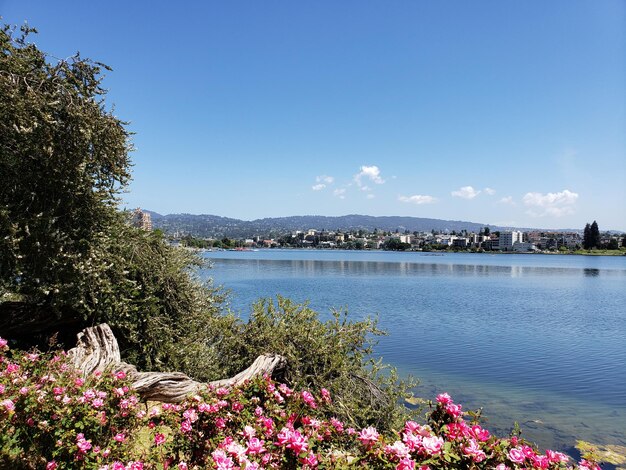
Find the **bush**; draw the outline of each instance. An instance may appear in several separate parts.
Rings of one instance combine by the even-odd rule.
[[[249,321],[242,325],[236,338],[231,338],[229,345],[221,344],[222,358],[228,360],[222,364],[227,377],[249,365],[258,355],[270,353],[282,354],[287,360],[286,381],[292,385],[318,391],[321,383],[328,387],[336,399],[331,407],[334,414],[353,426],[374,425],[385,430],[390,429],[406,417],[407,410],[401,405],[410,394],[409,389],[416,384],[412,380],[400,381],[394,369],[373,359],[371,355],[376,336],[384,334],[372,319],[354,322],[348,320],[346,311],[334,311],[332,319],[324,322],[319,319],[319,314],[304,304],[297,304],[279,295],[275,302],[270,299],[263,299],[254,304]]]
[[[266,377],[256,379],[234,389],[210,389],[177,405],[141,403],[122,373],[104,373],[82,379],[66,362],[64,353],[42,355],[8,351],[4,340],[0,340],[0,464],[3,468],[104,469],[216,468],[220,469],[291,468],[345,468],[352,467],[390,469],[438,468],[447,469],[565,469],[572,462],[564,454],[547,450],[544,455],[516,436],[497,438],[475,422],[467,421],[461,407],[445,394],[440,395],[425,423],[407,421],[399,432],[380,433],[375,427],[355,429],[327,415],[335,397],[322,387],[319,394],[278,384]],[[577,465],[581,470],[598,469],[594,463],[583,460]]]

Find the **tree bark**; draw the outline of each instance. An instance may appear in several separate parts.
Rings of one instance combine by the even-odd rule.
[[[260,355],[251,366],[233,377],[206,383],[197,382],[180,372],[140,372],[132,365],[121,361],[119,346],[113,333],[108,325],[104,323],[94,327],[87,328],[79,333],[77,346],[68,351],[68,356],[72,364],[86,377],[95,372],[114,371],[124,371],[131,380],[133,389],[144,399],[172,403],[182,402],[187,396],[198,392],[209,387],[229,387],[238,385],[257,376],[266,374],[273,375],[283,370],[286,364],[285,358],[278,355]]]

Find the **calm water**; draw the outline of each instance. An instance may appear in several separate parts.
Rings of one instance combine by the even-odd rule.
[[[303,250],[263,250],[256,252],[206,252],[214,266],[205,274],[232,291],[231,307],[246,317],[254,300],[279,294],[297,301],[307,301],[324,316],[333,308],[347,307],[353,319],[378,314],[379,325],[390,334],[380,340],[375,352],[404,373],[420,379],[417,395],[432,399],[436,393],[447,391],[467,408],[482,408],[489,428],[504,435],[517,420],[522,427],[523,435],[546,447],[570,451],[577,438],[600,443],[626,445],[626,257],[459,254],[436,256],[419,253],[361,252]]]

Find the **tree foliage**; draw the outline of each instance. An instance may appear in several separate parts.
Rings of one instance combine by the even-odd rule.
[[[587,223],[584,229],[583,236],[583,248],[586,249],[600,248],[601,242],[601,238],[598,225],[596,221],[591,224]]]
[[[75,296],[73,281],[81,276],[80,267],[86,263],[97,240],[115,217],[115,199],[117,190],[129,180],[129,133],[122,122],[106,109],[104,102],[105,91],[101,86],[101,71],[107,67],[76,55],[67,60],[48,61],[49,57],[27,41],[28,34],[35,31],[23,26],[20,35],[6,25],[0,31],[0,179],[0,260],[0,281],[2,289],[9,289],[33,301],[55,305]]]

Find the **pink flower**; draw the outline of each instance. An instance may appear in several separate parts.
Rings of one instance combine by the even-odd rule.
[[[181,431],[184,433],[188,433],[192,431],[192,425],[190,421],[188,420],[184,420],[181,424]]]
[[[377,431],[374,427],[369,427],[362,430],[359,434],[357,438],[364,446],[370,448],[373,443],[377,441],[379,437],[379,433]]]
[[[92,446],[91,442],[85,439],[83,434],[81,433],[77,435],[77,440],[76,444],[80,452],[84,453],[88,451],[88,450],[92,448]]]
[[[410,457],[410,450],[403,442],[399,441],[395,441],[393,445],[386,445],[384,449],[385,453],[398,459],[406,459]]]
[[[255,437],[253,437],[247,442],[247,446],[246,453],[250,455],[255,455],[260,454],[267,451],[264,447],[264,442],[261,440]]]
[[[511,449],[508,453],[508,458],[514,463],[520,463],[524,462],[525,458],[526,458],[524,454],[521,449],[516,447],[516,448]]]
[[[8,341],[5,339],[0,337],[0,349],[5,349],[3,348],[7,347]]]
[[[562,462],[564,463],[568,461],[568,457],[564,454],[560,452],[556,452],[551,450],[546,450],[546,455],[549,461],[551,462],[558,463]]]
[[[165,442],[166,438],[165,438],[164,434],[160,433],[156,433],[154,438],[154,442],[157,446],[161,445]]]
[[[286,447],[292,450],[297,455],[303,452],[308,452],[308,443],[306,438],[301,433],[297,431],[292,431],[289,436],[289,441]]]
[[[4,408],[6,411],[10,413],[14,411],[15,410],[15,406],[14,402],[10,399],[6,399],[1,402],[0,401],[0,406]]]
[[[490,436],[490,434],[488,430],[484,429],[479,425],[475,425],[471,427],[471,434],[478,440],[482,442],[484,442],[488,440]]]
[[[503,463],[499,463],[495,468],[495,470],[510,470],[510,467],[507,466]]]
[[[301,395],[303,400],[310,408],[314,409],[318,408],[317,407],[315,400],[313,396],[310,392],[307,391],[303,391]]]
[[[123,443],[126,439],[126,437],[124,433],[117,433],[114,437],[113,439],[117,442],[119,443]]]
[[[179,470],[188,470],[188,466],[186,462],[182,461],[184,462],[179,462],[178,467]]]
[[[448,393],[443,393],[441,394],[437,395],[437,402],[443,405],[451,404],[454,402]]]
[[[414,470],[415,468],[415,462],[409,458],[403,458],[396,466],[396,470]]]
[[[462,413],[462,407],[463,406],[450,403],[444,406],[447,413],[456,418],[458,418]]]
[[[192,423],[197,421],[198,419],[198,415],[195,409],[194,408],[190,408],[183,413],[183,417],[188,420]]]
[[[330,393],[326,388],[322,388],[320,392],[323,400],[324,401],[328,403],[332,402],[331,401],[331,397]]]
[[[314,453],[310,453],[306,458],[301,459],[301,463],[305,465],[307,465],[311,467],[315,467],[318,465],[318,461],[317,457]]]
[[[115,378],[121,380],[126,378],[126,373],[123,371],[119,371],[114,374],[114,376]]]
[[[218,449],[211,454],[214,461],[216,465],[217,470],[230,470],[234,468],[234,463],[232,459],[226,455],[226,453],[222,450]]]
[[[429,455],[435,455],[439,454],[444,443],[443,438],[434,436],[432,437],[423,437],[422,442],[422,446],[425,452]]]
[[[46,466],[46,470],[54,470],[56,469],[58,465],[56,462],[57,461],[52,460],[52,461],[47,462]]]
[[[464,454],[470,456],[474,462],[480,462],[486,458],[486,454],[481,450],[477,442],[473,439],[469,439],[468,444],[461,446]]]
[[[95,398],[92,402],[92,406],[95,408],[99,408],[103,406],[104,406],[104,401],[100,398]]]

